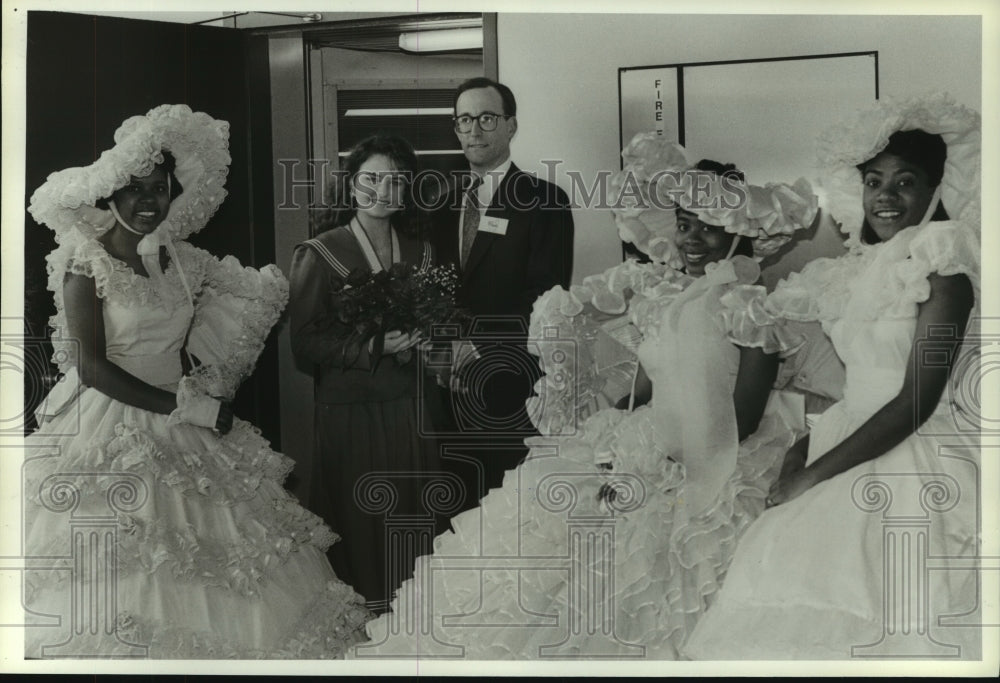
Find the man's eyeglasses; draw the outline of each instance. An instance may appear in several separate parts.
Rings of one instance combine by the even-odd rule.
[[[499,114],[491,112],[484,112],[476,116],[466,115],[462,115],[452,118],[455,130],[460,133],[468,133],[472,131],[473,123],[477,121],[481,130],[487,132],[494,131],[497,127],[500,118],[508,119],[512,115]]]

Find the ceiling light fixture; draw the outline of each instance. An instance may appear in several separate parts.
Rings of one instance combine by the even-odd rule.
[[[342,115],[346,117],[398,116],[453,115],[453,110],[449,107],[444,108],[397,108],[375,109],[349,109]]]
[[[466,29],[455,29],[424,31],[401,33],[399,37],[399,46],[402,51],[425,53],[432,52],[443,52],[463,50],[482,49],[483,45],[483,33],[481,28],[470,28]]]

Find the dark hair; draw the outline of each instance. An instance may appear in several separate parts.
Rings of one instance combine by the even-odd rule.
[[[424,230],[424,217],[414,196],[414,183],[418,170],[418,161],[412,146],[402,137],[380,132],[361,140],[350,151],[341,170],[334,173],[332,182],[326,193],[326,205],[313,208],[313,225],[315,234],[348,224],[356,214],[356,207],[352,204],[351,189],[355,178],[362,164],[373,156],[380,155],[386,156],[398,169],[406,174],[408,183],[403,199],[403,209],[392,214],[390,218],[391,225],[400,232],[413,236],[421,236]]]
[[[457,103],[461,94],[469,90],[483,88],[493,88],[498,92],[501,98],[504,111],[499,113],[511,116],[516,116],[516,102],[514,94],[508,86],[486,77],[474,77],[460,84],[456,90],[453,102],[453,110],[457,115]]]
[[[744,173],[733,164],[726,164],[708,159],[701,159],[695,166],[696,170],[711,172],[721,177],[734,178],[742,183],[746,183]]]
[[[947,153],[947,147],[940,135],[928,133],[920,128],[906,131],[897,131],[890,136],[887,146],[880,153],[887,153],[902,158],[907,162],[922,169],[927,175],[931,187],[937,187],[942,180]],[[864,173],[874,157],[858,165],[859,170]]]
[[[170,178],[170,200],[171,202],[179,196],[183,191],[183,187],[177,179],[174,172],[176,167],[176,160],[172,153],[167,150],[162,150],[163,161],[154,168],[159,168],[164,170]],[[109,210],[109,200],[119,191],[117,190],[107,197],[100,198],[95,201],[95,207],[104,210]]]
[[[920,129],[897,131],[890,136],[887,146],[878,154],[856,166],[863,176],[871,162],[881,154],[891,154],[923,170],[926,174],[931,187],[938,187],[943,177],[944,167],[947,156],[947,147],[942,137],[938,134],[932,134]],[[881,240],[865,219],[862,225],[861,236],[862,242],[868,244],[879,243]],[[937,221],[950,219],[943,205],[939,200],[931,219]]]
[[[733,164],[726,164],[708,159],[702,159],[693,167],[697,170],[710,172],[720,177],[736,180],[742,183],[746,183],[744,173]],[[735,249],[733,255],[741,255],[749,257],[753,257],[753,245],[751,239],[739,239]],[[736,235],[732,233],[727,233],[731,239],[736,239]]]

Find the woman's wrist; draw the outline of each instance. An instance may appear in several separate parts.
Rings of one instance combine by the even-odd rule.
[[[803,475],[807,477],[810,486],[814,486],[837,473],[829,471],[829,468],[821,464],[822,458],[821,458],[803,469]]]
[[[787,457],[796,461],[804,465],[804,464],[808,457],[808,449],[803,447],[796,447],[791,448]]]
[[[190,384],[189,378],[182,378],[181,382],[176,395],[176,409],[171,412],[167,423],[174,424],[181,422],[212,429],[216,429],[222,403],[219,399],[196,392]]]

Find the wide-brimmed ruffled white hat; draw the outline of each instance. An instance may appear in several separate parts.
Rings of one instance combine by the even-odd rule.
[[[163,162],[163,151],[169,151],[176,160],[174,175],[183,188],[182,193],[171,201],[168,214],[156,231],[161,241],[184,239],[203,228],[226,197],[225,182],[231,160],[228,150],[229,124],[212,118],[206,113],[192,111],[187,105],[160,105],[143,116],[134,116],[124,121],[114,134],[115,147],[104,152],[90,166],[70,168],[50,174],[45,182],[31,197],[29,210],[36,221],[53,230],[59,244],[72,237],[93,238],[113,227],[115,219],[110,211],[96,208],[95,203],[128,184],[132,176],[142,177],[151,173],[155,166]]]
[[[654,132],[637,134],[622,153],[625,167],[608,184],[608,199],[621,237],[655,261],[679,268],[683,266],[674,239],[676,232],[676,206],[695,213],[702,222],[723,227],[726,231],[752,240],[755,259],[759,261],[774,253],[790,240],[794,231],[811,225],[818,211],[818,201],[808,181],[802,178],[792,184],[772,183],[762,186],[746,184],[733,177],[720,178],[712,174],[695,171],[686,151],[681,145]]]
[[[981,118],[978,113],[957,103],[945,93],[935,93],[924,97],[883,99],[866,108],[822,134],[818,143],[818,157],[823,173],[819,185],[824,196],[822,204],[848,236],[847,247],[859,246],[864,216],[862,201],[863,193],[863,177],[857,166],[877,156],[888,144],[890,136],[898,131],[920,129],[928,133],[940,135],[948,148],[940,190],[941,200],[950,218],[970,222],[978,227],[980,223],[981,145]]]

